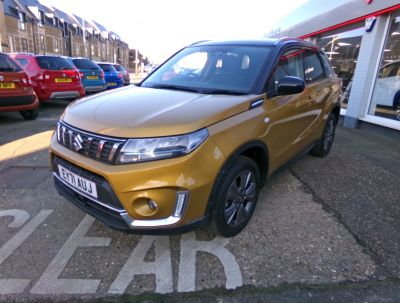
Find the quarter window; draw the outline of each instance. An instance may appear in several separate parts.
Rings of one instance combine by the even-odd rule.
[[[307,50],[304,55],[304,71],[305,79],[306,83],[308,83],[319,80],[324,78],[324,72],[319,58],[317,53],[313,51],[309,50]]]

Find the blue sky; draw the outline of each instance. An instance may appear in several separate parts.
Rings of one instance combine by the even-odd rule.
[[[85,18],[94,20],[104,25],[107,29],[112,30],[119,34],[124,41],[128,42],[130,47],[139,49],[152,60],[159,62],[164,60],[181,48],[196,41],[214,39],[245,39],[262,38],[264,34],[270,31],[274,23],[307,0],[281,0],[277,1],[257,0],[203,0],[199,1],[181,0],[145,0],[141,1],[133,0],[39,0],[43,4],[53,6],[65,11],[77,14]]]

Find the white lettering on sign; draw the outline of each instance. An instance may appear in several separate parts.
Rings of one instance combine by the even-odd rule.
[[[54,211],[50,210],[43,210],[24,226],[23,225],[27,222],[30,216],[26,211],[22,210],[15,209],[7,210],[0,211],[0,217],[11,216],[15,218],[7,227],[14,228],[18,228],[23,226],[23,228],[20,230],[8,241],[0,248],[0,264],[5,260],[28,238],[49,215]],[[24,290],[30,282],[30,279],[0,279],[0,294],[7,294],[20,293],[24,291]]]
[[[95,293],[101,280],[91,279],[60,279],[58,278],[73,255],[78,247],[88,247],[109,246],[112,238],[100,237],[86,237],[85,235],[95,220],[92,216],[86,215],[85,217],[71,235],[49,265],[36,284],[31,290],[31,293],[38,294],[76,294]]]
[[[156,280],[156,292],[161,293],[166,293],[173,292],[173,290],[171,256],[169,245],[169,238],[167,237],[143,236],[127,261],[112,284],[108,292],[114,294],[123,294],[135,275],[144,274],[155,274]],[[155,244],[155,262],[144,262],[144,259],[147,253],[152,247],[153,243]]]
[[[211,241],[199,241],[195,240],[195,233],[183,234],[181,240],[181,248],[179,272],[178,283],[178,292],[184,292],[195,291],[195,278],[196,270],[195,266],[196,262],[196,253],[199,251],[209,252],[219,258],[223,266],[226,278],[226,288],[231,289],[239,287],[243,285],[242,275],[238,264],[233,254],[225,247],[228,243],[229,239],[217,237]]]

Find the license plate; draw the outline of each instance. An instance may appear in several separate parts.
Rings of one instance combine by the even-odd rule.
[[[89,195],[95,198],[99,197],[98,196],[97,193],[96,184],[72,172],[64,167],[60,165],[58,165],[59,172],[59,176],[66,182],[73,187],[79,191]]]
[[[15,87],[15,83],[0,83],[0,88],[3,89],[14,89]]]
[[[72,79],[70,78],[55,78],[55,82],[58,83],[68,83],[72,82]]]
[[[106,84],[108,85],[106,86],[116,86],[117,84],[118,83],[110,82]]]
[[[87,76],[86,78],[89,80],[98,80],[98,76]]]

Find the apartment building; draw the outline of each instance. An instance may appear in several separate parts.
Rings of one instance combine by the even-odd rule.
[[[46,54],[82,57],[86,57],[96,61],[104,61],[117,62],[127,66],[129,58],[128,54],[129,50],[128,44],[122,41],[120,37],[115,33],[108,30],[100,23],[84,19],[77,15],[62,11],[55,7],[44,6],[38,0],[0,0],[0,38],[1,42],[0,51],[5,52],[29,52],[39,54]]]

